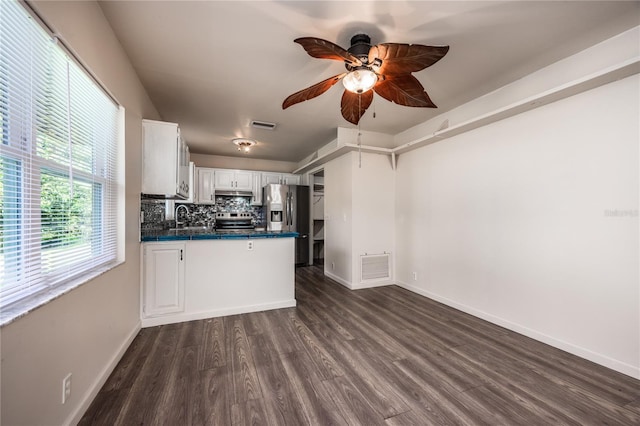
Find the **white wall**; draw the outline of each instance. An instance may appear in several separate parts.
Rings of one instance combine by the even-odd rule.
[[[360,268],[361,256],[375,254],[390,253],[392,261],[394,256],[394,241],[395,231],[393,226],[395,211],[395,173],[392,168],[390,157],[385,155],[371,154],[362,154],[361,167],[358,167],[358,153],[351,153],[352,179],[353,191],[352,195],[353,223],[352,263],[353,267],[352,288],[361,288],[376,285],[389,284],[393,282],[393,276],[388,280],[375,282],[361,283],[361,272]],[[390,272],[393,273],[393,265]]]
[[[352,193],[351,183],[352,179],[352,161],[351,154],[346,154],[324,165],[325,181],[325,274],[346,285],[352,281],[352,205],[351,201]]]
[[[350,152],[324,165],[325,180],[325,274],[351,289],[370,287],[372,283],[361,284],[360,269],[360,257],[365,254],[381,254],[385,252],[393,254],[394,248],[394,184],[395,180],[389,156],[363,153],[360,168],[357,152]],[[388,284],[393,280],[389,280],[373,283],[377,285]]]
[[[141,119],[159,117],[96,2],[44,2],[35,2],[41,14],[70,45],[126,109],[125,185],[125,263],[63,296],[18,319],[1,329],[1,423],[7,425],[54,425],[72,422],[82,414],[117,360],[139,329],[139,255],[138,228],[141,152]],[[63,377],[72,372],[72,395],[65,405],[61,405],[61,386]]]
[[[639,198],[640,78],[635,75],[627,78],[402,155],[399,159],[396,186],[397,279],[400,284],[419,293],[640,379],[640,346],[639,233],[638,218]],[[609,216],[615,209],[630,216]],[[412,279],[412,271],[419,273],[417,282]]]

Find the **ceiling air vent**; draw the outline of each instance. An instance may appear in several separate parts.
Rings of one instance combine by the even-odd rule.
[[[250,124],[252,127],[261,129],[270,130],[274,130],[276,126],[276,123],[265,122],[263,121],[252,120]]]

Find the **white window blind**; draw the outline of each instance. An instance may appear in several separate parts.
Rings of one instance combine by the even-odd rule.
[[[18,303],[28,297],[48,291],[114,261],[117,254],[117,182],[116,159],[119,129],[119,108],[84,71],[29,14],[18,2],[0,0],[0,206],[0,305]]]

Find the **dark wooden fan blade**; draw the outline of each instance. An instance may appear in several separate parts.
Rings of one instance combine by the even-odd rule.
[[[389,101],[401,105],[413,107],[427,107],[436,108],[436,106],[431,100],[421,84],[413,75],[409,74],[395,76],[391,75],[379,80],[374,87],[375,92]]]
[[[361,94],[358,94],[345,90],[342,97],[341,106],[341,111],[344,118],[348,121],[356,125],[357,125],[360,119],[364,114],[371,103],[373,99],[373,91],[369,90]]]
[[[324,93],[342,78],[347,73],[341,73],[343,74],[336,75],[314,85],[297,92],[287,97],[283,103],[282,108],[285,109],[293,105],[316,97]]]
[[[302,46],[309,55],[316,58],[337,60],[342,61],[346,61],[355,66],[358,66],[362,64],[360,60],[341,47],[331,42],[322,39],[311,37],[304,37],[293,40]]]
[[[371,48],[369,52],[369,63],[373,63],[374,59],[380,59],[382,62],[378,73],[385,75],[390,74],[407,74],[421,70],[432,65],[445,56],[449,49],[449,46],[429,46],[414,44],[382,43]]]

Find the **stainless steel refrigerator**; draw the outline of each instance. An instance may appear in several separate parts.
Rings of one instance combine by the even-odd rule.
[[[295,242],[295,263],[299,264],[303,263],[307,264],[309,260],[310,207],[309,192],[309,187],[301,185],[291,185],[269,184],[264,186],[263,191],[263,204],[265,211],[266,226],[268,231],[293,231],[299,234]]]

